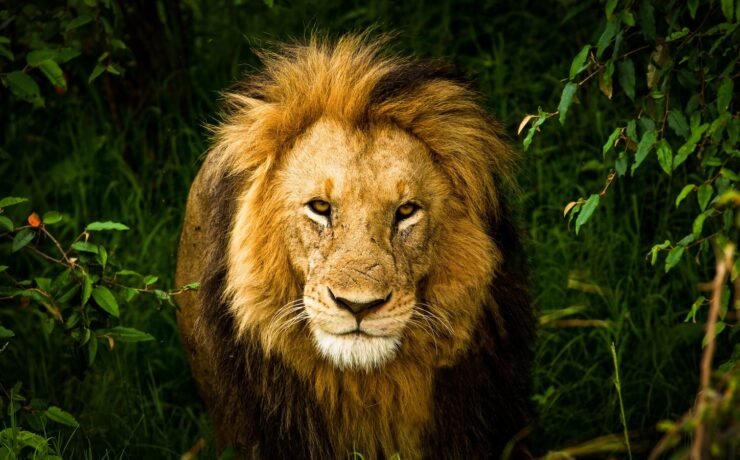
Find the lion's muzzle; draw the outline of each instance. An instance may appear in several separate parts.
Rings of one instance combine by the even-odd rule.
[[[383,298],[379,298],[368,300],[355,300],[344,297],[337,296],[332,292],[331,288],[328,288],[329,295],[336,305],[348,311],[353,314],[357,321],[358,327],[363,318],[379,310],[389,302],[392,294],[390,293]]]

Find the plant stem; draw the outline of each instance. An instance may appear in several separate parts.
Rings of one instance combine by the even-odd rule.
[[[615,372],[614,382],[617,392],[620,407],[621,421],[623,426],[625,443],[626,445],[629,459],[632,460],[632,456],[627,424],[624,407],[621,390],[621,386],[619,374],[618,361],[614,341],[611,344],[611,350]]]

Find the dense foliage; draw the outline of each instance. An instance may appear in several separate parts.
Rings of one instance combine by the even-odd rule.
[[[34,0],[0,5],[0,291],[0,458],[175,458],[185,455],[215,456],[207,420],[192,383],[177,333],[172,296],[197,286],[172,286],[175,252],[186,194],[209,136],[203,125],[214,120],[218,93],[259,62],[250,48],[303,35],[313,28],[335,34],[370,27],[397,31],[397,51],[450,59],[473,79],[490,109],[522,143],[521,195],[516,208],[526,239],[541,327],[534,376],[533,404],[538,415],[527,435],[533,452],[553,458],[596,456],[727,458],[737,454],[740,419],[737,321],[740,310],[739,241],[740,121],[735,90],[740,52],[740,1],[649,0],[481,2],[283,1],[70,0],[65,3]]]

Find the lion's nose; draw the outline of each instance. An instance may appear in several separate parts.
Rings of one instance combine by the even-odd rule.
[[[328,289],[331,298],[338,306],[351,312],[359,320],[366,316],[388,302],[390,299],[391,295],[390,293],[384,298],[380,298],[367,301],[355,301],[341,297],[336,297],[332,291]]]

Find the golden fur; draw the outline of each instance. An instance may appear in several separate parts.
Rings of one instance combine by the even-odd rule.
[[[219,381],[221,373],[233,370],[219,367],[223,344],[220,319],[228,315],[233,344],[259,350],[264,359],[279,363],[281,372],[294,373],[316,403],[319,419],[326,422],[326,438],[340,456],[355,447],[369,458],[387,457],[399,451],[404,459],[425,456],[425,439],[439,428],[435,407],[440,406],[439,371],[459,364],[475,350],[505,350],[511,327],[524,338],[515,345],[526,349],[531,339],[528,304],[521,300],[522,319],[507,325],[510,305],[502,303],[491,284],[505,276],[506,249],[490,233],[507,216],[500,197],[502,183],[510,182],[513,156],[496,124],[488,118],[467,86],[447,77],[405,78],[411,61],[382,54],[382,42],[372,42],[363,36],[347,36],[334,43],[315,38],[303,45],[291,45],[262,56],[266,69],[247,83],[226,94],[228,110],[222,123],[214,128],[214,144],[191,192],[178,260],[178,283],[207,279],[222,268],[223,277],[207,286],[203,295],[183,298],[179,321],[201,391],[214,414],[222,443],[239,445],[247,455],[269,457],[255,435],[239,433],[240,414],[219,406],[230,400],[228,384]],[[388,262],[379,261],[378,273],[361,270],[369,280],[351,292],[369,291],[380,285],[396,294],[387,310],[398,311],[398,326],[388,326],[402,341],[395,351],[374,365],[342,367],[317,351],[316,340],[310,333],[325,316],[330,326],[340,311],[326,303],[324,283],[346,287],[358,283],[359,275],[342,284],[341,266],[356,263],[360,251],[372,261],[389,255]],[[406,252],[364,239],[363,234],[385,235],[368,213],[383,206],[370,181],[359,191],[365,169],[375,176],[378,188],[403,198],[415,190],[424,192],[423,222],[404,233]],[[352,221],[343,226],[350,248],[326,242],[324,227],[299,216],[300,192],[315,185],[320,194],[355,203]],[[249,370],[253,393],[242,397],[275,401],[272,411],[287,411],[289,405],[276,396],[275,381]],[[231,182],[232,211],[216,215],[207,209],[219,206],[219,186]],[[308,178],[324,164],[337,174]],[[393,270],[397,257],[420,267]],[[338,160],[345,152],[361,163],[350,166]],[[406,179],[382,172],[394,164]],[[294,413],[281,415],[286,432]],[[351,231],[352,222],[366,222],[367,226]],[[309,434],[310,442],[320,446],[319,435]],[[484,318],[491,318],[487,331],[482,331]],[[330,233],[339,242],[340,226]],[[517,367],[515,380],[524,379]]]

